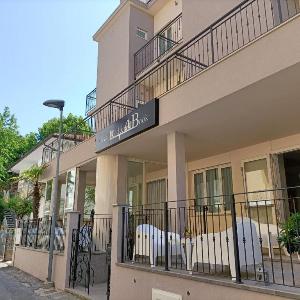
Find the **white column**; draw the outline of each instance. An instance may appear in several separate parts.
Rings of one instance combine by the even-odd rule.
[[[95,214],[112,214],[112,205],[119,203],[126,203],[127,185],[127,158],[120,156],[99,156],[97,159],[96,182],[96,189],[95,196],[96,200],[95,205]]]
[[[77,167],[76,174],[75,192],[74,199],[74,205],[73,209],[74,211],[78,211],[81,214],[83,219],[84,209],[85,195],[86,183],[86,172],[84,171],[82,171],[78,168]]]
[[[168,201],[171,201],[169,207],[173,206],[172,201],[185,200],[187,195],[186,194],[186,167],[185,146],[184,135],[178,132],[174,132],[169,134],[167,138],[168,162]]]
[[[184,135],[177,132],[172,132],[167,137],[168,163],[168,206],[171,210],[169,223],[170,231],[175,231],[178,233],[183,234],[185,229],[186,214],[185,211],[186,201],[183,200],[187,199],[186,190],[186,167],[185,144]]]
[[[67,215],[67,226],[65,232],[65,244],[64,255],[63,272],[62,276],[61,276],[63,280],[64,281],[59,283],[61,289],[67,288],[69,284],[70,268],[70,263],[72,248],[72,235],[73,229],[74,229],[78,228],[78,224],[79,212],[74,211],[72,212],[68,212]]]

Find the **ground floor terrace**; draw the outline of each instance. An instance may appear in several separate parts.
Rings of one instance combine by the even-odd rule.
[[[185,150],[187,137],[183,134],[175,132],[164,137],[165,148],[160,148],[152,157],[158,153],[167,152],[167,160],[161,161],[145,160],[142,156],[133,158],[117,155],[100,156],[97,160],[109,162],[112,168],[111,180],[116,180],[111,202],[114,206],[113,211],[113,230],[113,245],[118,245],[113,259],[118,263],[112,265],[112,278],[111,287],[112,295],[119,295],[120,283],[125,281],[132,292],[127,298],[131,300],[134,294],[147,290],[147,299],[151,299],[155,288],[180,295],[185,299],[187,292],[185,288],[180,289],[174,282],[184,283],[189,286],[197,283],[185,283],[187,279],[196,280],[206,278],[205,284],[214,284],[213,280],[225,281],[228,287],[232,287],[232,282],[241,282],[250,286],[267,288],[269,293],[279,288],[299,295],[300,277],[300,262],[298,252],[292,250],[291,236],[285,234],[290,231],[287,226],[295,233],[294,238],[298,241],[300,229],[299,213],[300,205],[299,198],[300,136],[295,134],[239,148],[223,153],[197,159],[188,159],[193,156]],[[132,282],[128,282],[128,275],[131,275]],[[149,280],[140,285],[134,283]],[[166,280],[156,280],[165,276]],[[197,299],[190,295],[188,299]],[[236,291],[239,298],[241,292]]]
[[[92,296],[99,294],[102,290],[110,290],[110,299],[139,299],[141,292],[146,300],[157,294],[156,299],[165,295],[171,299],[198,299],[198,293],[204,289],[206,293],[216,292],[216,297],[226,293],[230,299],[240,299],[241,295],[250,298],[282,297],[299,298],[300,276],[300,261],[298,257],[300,224],[299,216],[300,210],[300,137],[298,133],[238,148],[211,156],[193,154],[186,148],[188,138],[185,134],[174,132],[162,137],[161,145],[166,145],[149,154],[149,159],[142,153],[133,155],[112,153],[102,154],[80,165],[72,166],[60,174],[60,216],[56,229],[54,280],[58,288],[66,288],[79,293]],[[40,220],[30,220],[19,226],[21,238],[14,252],[14,261],[16,266],[42,279],[46,280],[50,222],[47,194],[51,195],[51,177],[46,181],[43,215]],[[90,188],[94,191],[94,202],[88,195]],[[153,160],[158,155],[162,155],[160,160]],[[37,262],[39,267],[32,265],[33,260]]]

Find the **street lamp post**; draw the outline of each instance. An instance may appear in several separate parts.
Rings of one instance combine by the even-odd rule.
[[[56,225],[57,205],[58,193],[58,186],[59,172],[61,141],[62,137],[63,121],[63,110],[65,103],[63,100],[47,100],[42,104],[48,107],[55,108],[60,110],[60,123],[58,141],[58,145],[56,161],[56,173],[54,179],[53,192],[51,202],[52,216],[51,223],[50,240],[49,253],[48,270],[48,274],[47,281],[50,282],[52,281],[53,253],[54,251],[55,229]]]

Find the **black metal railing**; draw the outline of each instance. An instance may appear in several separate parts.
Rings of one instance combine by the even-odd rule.
[[[176,46],[182,41],[182,14],[180,14],[163,28],[152,38],[139,50],[134,54],[134,75],[137,76],[156,61],[160,59]]]
[[[85,112],[87,116],[88,114],[88,113],[92,111],[96,106],[96,87],[94,90],[89,93],[86,97],[86,110]]]
[[[70,286],[74,287],[79,284],[84,286],[88,294],[95,281],[95,263],[99,268],[99,263],[97,264],[95,257],[99,256],[99,254],[105,254],[111,238],[111,227],[112,221],[111,215],[99,215],[94,213],[93,209],[89,216],[79,216],[77,228],[72,230],[72,242],[70,262],[69,287]],[[98,270],[96,271],[106,273],[107,269]]]
[[[169,56],[165,58],[154,68],[148,72],[95,111],[92,115],[97,132],[115,122],[138,107],[155,98],[159,98],[168,92],[201,72],[207,68],[268,32],[294,16],[300,12],[299,4],[299,0],[247,0],[242,2],[204,30]]]
[[[299,195],[300,187],[270,190],[230,195],[224,195],[181,201],[150,204],[123,209],[122,220],[123,224],[122,261],[170,270],[179,270],[195,274],[208,274],[214,276],[225,276],[239,283],[248,280],[296,287],[300,287],[300,199]]]
[[[19,221],[21,231],[21,239],[20,246],[27,247],[37,249],[49,250],[50,243],[51,225],[51,217],[45,217],[45,218],[22,220]],[[65,230],[62,221],[58,220],[55,228],[55,232],[54,249],[58,251],[64,251],[65,235]]]
[[[60,152],[66,152],[72,149],[79,144],[91,138],[95,133],[95,124],[94,122],[95,118],[91,116],[86,117],[80,125],[74,127],[73,129],[62,135],[62,138]],[[48,163],[56,158],[57,154],[58,144],[58,134],[55,139],[49,143],[45,145],[43,149],[42,158],[42,163]]]

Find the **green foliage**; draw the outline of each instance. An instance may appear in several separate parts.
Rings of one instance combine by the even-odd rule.
[[[3,113],[0,113],[0,184],[2,188],[6,187],[10,177],[8,170],[9,166],[14,162],[22,155],[24,150],[24,146],[22,142],[23,139],[19,133],[18,130],[16,119],[10,112],[9,108],[5,106]]]
[[[90,214],[93,208],[94,210],[95,204],[95,187],[93,186],[87,186],[85,190],[85,195],[84,210],[84,214],[86,215],[90,215]]]
[[[285,247],[287,250],[289,254],[296,253],[300,254],[300,213],[295,213],[290,216],[286,222],[282,226],[279,237],[278,236],[278,241],[280,245]]]
[[[90,129],[87,124],[82,117],[78,117],[72,114],[69,114],[68,116],[63,119],[63,132],[66,133],[81,133],[90,132]],[[53,118],[43,124],[38,130],[37,138],[40,141],[44,139],[50,135],[54,133],[58,133],[59,131],[59,118]]]
[[[9,189],[11,182],[11,177],[13,176],[9,171],[10,166],[12,165],[25,154],[29,151],[39,142],[46,138],[50,135],[59,131],[59,118],[54,118],[46,122],[39,128],[37,133],[30,133],[24,136],[20,135],[18,130],[17,121],[14,115],[10,111],[8,107],[5,107],[3,112],[0,115],[0,191],[3,190]],[[78,117],[74,115],[70,114],[63,120],[63,133],[77,133],[90,132],[89,128],[82,117]]]
[[[0,225],[1,225],[3,221],[4,215],[6,208],[6,203],[3,198],[4,197],[0,196]]]
[[[38,218],[38,214],[41,196],[41,187],[39,183],[39,179],[42,175],[47,166],[48,165],[43,165],[39,166],[37,165],[33,165],[28,169],[23,172],[19,175],[18,180],[23,180],[29,183],[30,183],[31,187],[30,195],[32,199],[32,203],[33,219]]]
[[[47,166],[48,165],[43,165],[39,166],[37,165],[33,165],[28,169],[22,172],[19,176],[19,180],[24,180],[32,184],[33,185],[37,182],[38,182],[40,177],[43,173]]]
[[[28,216],[31,214],[32,210],[32,202],[30,199],[26,199],[22,198],[19,196],[14,196],[9,199],[6,206],[7,209],[13,211],[16,215],[19,218],[23,218],[24,216]]]

